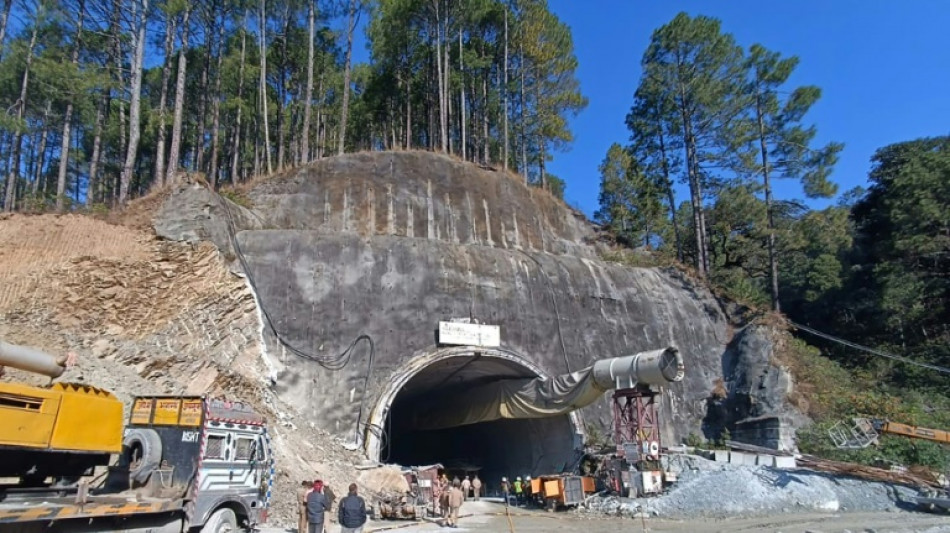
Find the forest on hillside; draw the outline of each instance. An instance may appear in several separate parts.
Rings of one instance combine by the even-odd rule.
[[[552,154],[572,141],[567,119],[586,105],[574,73],[577,67],[570,30],[539,0],[2,0],[0,7],[0,103],[0,163],[4,211],[112,207],[176,179],[180,172],[202,173],[211,186],[231,185],[348,150],[423,149],[450,153],[462,159],[521,173],[529,183],[562,194],[563,182],[544,169]],[[355,33],[365,26],[370,63],[354,63]]]
[[[805,449],[835,455],[822,431],[828,424],[854,416],[883,417],[947,430],[950,423],[950,137],[912,139],[879,148],[873,156],[868,188],[841,192],[830,178],[842,143],[815,144],[818,125],[808,123],[807,112],[822,94],[819,86],[790,86],[788,81],[800,60],[757,44],[737,43],[716,18],[680,14],[654,32],[641,60],[643,71],[626,121],[631,137],[610,147],[601,165],[600,208],[595,217],[623,243],[687,267],[733,298],[759,310],[781,311],[795,326],[800,338],[821,349],[822,358],[803,343],[795,347],[799,352],[798,376],[811,383],[810,396],[803,401],[820,424],[799,437]],[[950,467],[950,452],[935,445],[893,438],[881,449],[866,451],[906,463]],[[776,198],[773,192],[776,180],[798,181],[804,198]],[[838,197],[836,205],[823,209],[809,209],[807,199]],[[684,184],[690,199],[677,204],[675,185]]]

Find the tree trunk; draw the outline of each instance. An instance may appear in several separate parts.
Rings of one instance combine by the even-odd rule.
[[[4,0],[3,4],[2,13],[0,13],[0,57],[2,57],[3,48],[7,27],[8,20],[12,5],[12,0]]]
[[[506,172],[509,167],[509,148],[510,144],[509,137],[509,111],[508,70],[508,43],[509,39],[508,28],[508,10],[506,6],[504,21],[504,75],[502,88],[503,102],[503,167]]]
[[[482,79],[482,125],[483,129],[482,136],[482,146],[483,150],[482,161],[486,166],[491,164],[489,124],[488,85],[489,72]]]
[[[212,35],[215,33],[214,28],[217,22],[217,12],[210,13],[210,20],[206,29],[205,44],[206,51],[202,68],[200,87],[198,118],[198,123],[195,134],[192,170],[202,172],[204,161],[204,145],[206,136],[207,116],[207,103],[209,96],[208,86],[209,84],[209,75],[212,53]],[[213,6],[210,10],[214,10],[218,6]]]
[[[411,141],[412,137],[411,130],[412,130],[411,99],[411,89],[412,81],[411,76],[407,74],[405,84],[406,91],[405,132],[405,149],[407,150],[411,149],[412,145]],[[407,67],[407,73],[408,74],[409,70]]]
[[[182,33],[178,57],[175,103],[173,114],[173,123],[168,162],[166,166],[166,183],[175,184],[177,173],[179,169],[182,134],[183,113],[185,94],[185,86],[187,66],[186,52],[189,41],[189,20],[192,6],[186,4],[182,22]]]
[[[773,311],[780,312],[780,307],[778,273],[778,261],[775,248],[775,229],[773,219],[772,194],[770,180],[770,171],[762,106],[761,95],[757,86],[756,101],[756,115],[758,128],[762,166],[762,172],[765,202],[767,213],[768,239],[769,268],[770,272],[770,288]]]
[[[61,149],[60,150],[60,159],[58,171],[56,203],[55,205],[57,212],[62,212],[64,205],[64,194],[65,194],[71,134],[71,123],[73,111],[73,104],[72,99],[70,99],[65,110]],[[76,32],[74,39],[74,43],[71,60],[72,65],[78,65],[79,56],[85,11],[85,0],[78,0],[78,14]]]
[[[240,147],[242,111],[243,106],[239,105],[236,113],[235,126],[232,145],[231,178],[232,185],[238,183],[239,179]],[[241,38],[241,48],[238,89],[238,101],[242,100],[243,94],[246,52],[246,40],[249,15],[249,9],[245,9]]]
[[[460,89],[460,112],[461,148],[460,153],[463,161],[467,159],[467,154],[466,115],[466,107],[465,88],[464,75],[463,46],[462,31],[460,27],[459,32],[459,56],[460,79],[461,81],[459,85]]]
[[[129,142],[126,153],[126,157],[121,176],[118,202],[123,205],[128,199],[128,193],[136,160],[140,134],[140,122],[141,88],[142,84],[144,51],[146,46],[146,29],[148,5],[148,0],[140,0],[138,6],[140,11],[137,31],[137,35],[134,40],[135,46],[135,52],[132,73],[131,98],[129,116]]]
[[[48,135],[49,131],[49,127],[44,127],[40,138],[38,150],[38,156],[35,167],[34,178],[31,189],[32,194],[35,198],[40,190],[39,186],[42,178],[42,171],[45,164],[45,157]],[[51,112],[51,101],[47,100],[43,121],[44,125],[48,125]]]
[[[356,14],[357,0],[350,0],[348,12],[347,41],[345,56],[343,86],[341,117],[341,121],[339,126],[338,155],[343,155],[345,148],[346,130],[348,115],[348,110],[350,94],[352,49],[353,45],[353,38],[356,21]]]
[[[677,208],[674,195],[673,182],[670,176],[670,171],[667,156],[665,138],[661,122],[657,121],[659,146],[662,160],[662,169],[667,198],[670,207],[671,221],[673,227],[677,258],[681,262],[683,262],[683,251],[679,225],[677,220],[676,213]]]
[[[94,136],[92,156],[90,161],[89,174],[89,178],[86,202],[87,206],[92,206],[95,202],[96,193],[98,185],[98,180],[97,176],[98,172],[101,153],[103,126],[105,115],[105,110],[108,99],[108,94],[106,90],[103,90],[98,102],[94,130]]]
[[[285,9],[283,19],[283,30],[284,38],[282,39],[280,48],[281,58],[278,75],[277,100],[277,114],[276,112],[278,142],[277,153],[277,169],[282,171],[285,166],[286,148],[286,132],[287,126],[285,118],[285,104],[287,92],[286,76],[287,56],[287,42],[289,34],[290,20],[289,3],[285,3]]]
[[[29,75],[33,59],[33,53],[37,38],[40,15],[39,11],[36,16],[27,53],[26,61],[19,98],[16,103],[17,109],[17,122],[16,131],[12,148],[13,156],[13,161],[8,175],[4,206],[4,210],[9,212],[15,208],[17,181],[19,172],[23,135],[25,127],[22,123],[25,111],[29,80]],[[43,8],[39,6],[38,11]]]
[[[266,10],[265,11],[266,0],[261,0],[259,21],[260,25],[259,47],[260,55],[260,98],[262,111],[262,115],[264,138],[264,149],[268,175],[273,174],[273,169],[270,152],[269,121],[267,103],[268,105],[266,78]],[[257,174],[261,174],[258,170]]]
[[[212,189],[217,186],[219,175],[218,165],[219,151],[220,109],[222,72],[224,48],[224,29],[225,25],[222,19],[222,23],[218,25],[218,34],[217,43],[218,49],[215,78],[215,84],[213,97],[212,120],[212,138],[211,157],[208,172],[208,179]]]
[[[705,229],[700,178],[696,161],[696,149],[695,140],[692,129],[693,125],[686,98],[684,86],[680,85],[679,89],[679,107],[683,128],[684,144],[686,152],[686,165],[690,192],[694,230],[697,251],[696,264],[697,271],[701,277],[706,277],[708,273],[708,256]]]
[[[315,25],[315,8],[314,3],[318,0],[308,0],[308,54],[307,77],[304,102],[303,135],[301,139],[300,156],[298,163],[302,165],[310,162],[310,131],[312,107],[314,75],[313,71],[314,55]]]
[[[529,179],[527,163],[527,146],[526,123],[526,105],[525,78],[524,74],[525,68],[523,47],[523,43],[519,42],[519,50],[520,98],[520,125],[521,147],[521,170],[524,176],[525,184],[529,184]]]
[[[166,125],[167,96],[171,70],[171,59],[174,43],[174,36],[177,30],[176,18],[169,14],[166,18],[166,27],[164,45],[164,59],[159,106],[159,118],[155,156],[154,183],[161,188],[165,182],[165,149],[167,132]]]

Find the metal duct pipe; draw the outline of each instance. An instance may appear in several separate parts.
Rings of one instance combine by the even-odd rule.
[[[681,381],[684,377],[685,369],[682,356],[676,348],[671,346],[664,349],[642,352],[632,355],[596,361],[592,368],[595,384],[604,389],[621,389],[634,387],[639,384],[661,386],[668,383]]]
[[[68,356],[56,356],[42,351],[27,347],[10,344],[0,340],[0,366],[7,366],[47,376],[51,378],[59,377],[65,371]]]

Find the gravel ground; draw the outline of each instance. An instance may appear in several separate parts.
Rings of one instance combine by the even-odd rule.
[[[584,514],[633,517],[643,513],[647,516],[679,519],[706,518],[748,517],[795,512],[881,511],[885,512],[911,508],[916,491],[905,487],[834,476],[808,470],[781,470],[764,467],[737,466],[693,457],[681,472],[679,482],[664,495],[652,498],[624,499],[613,497],[594,497],[577,513]]]
[[[437,524],[390,521],[368,523],[365,532],[420,533],[433,533],[439,531],[452,531],[474,533],[549,533],[572,532],[595,533],[641,532],[663,533],[759,532],[763,531],[792,533],[950,533],[950,519],[946,516],[912,512],[818,513],[793,513],[746,518],[674,520],[651,518],[629,519],[582,516],[564,512],[553,514],[537,511],[518,510],[508,522],[501,504],[469,504],[463,505],[459,528],[447,529]],[[292,533],[294,529],[267,528],[260,533]],[[339,533],[339,526],[333,525],[327,533]]]

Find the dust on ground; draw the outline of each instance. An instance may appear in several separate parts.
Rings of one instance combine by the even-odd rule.
[[[463,505],[458,528],[449,530],[439,523],[402,521],[369,521],[365,529],[366,533],[389,531],[396,533],[430,533],[442,530],[475,533],[538,533],[571,532],[597,533],[638,532],[670,533],[743,532],[768,531],[790,533],[874,532],[879,533],[950,533],[950,520],[947,516],[903,511],[863,513],[792,513],[753,518],[696,519],[679,521],[650,518],[595,518],[578,516],[568,511],[553,513],[535,510],[510,510],[510,522],[503,505],[485,502],[468,502]],[[273,527],[263,529],[261,533],[288,533],[296,530]],[[328,533],[339,533],[339,525],[331,524]]]

